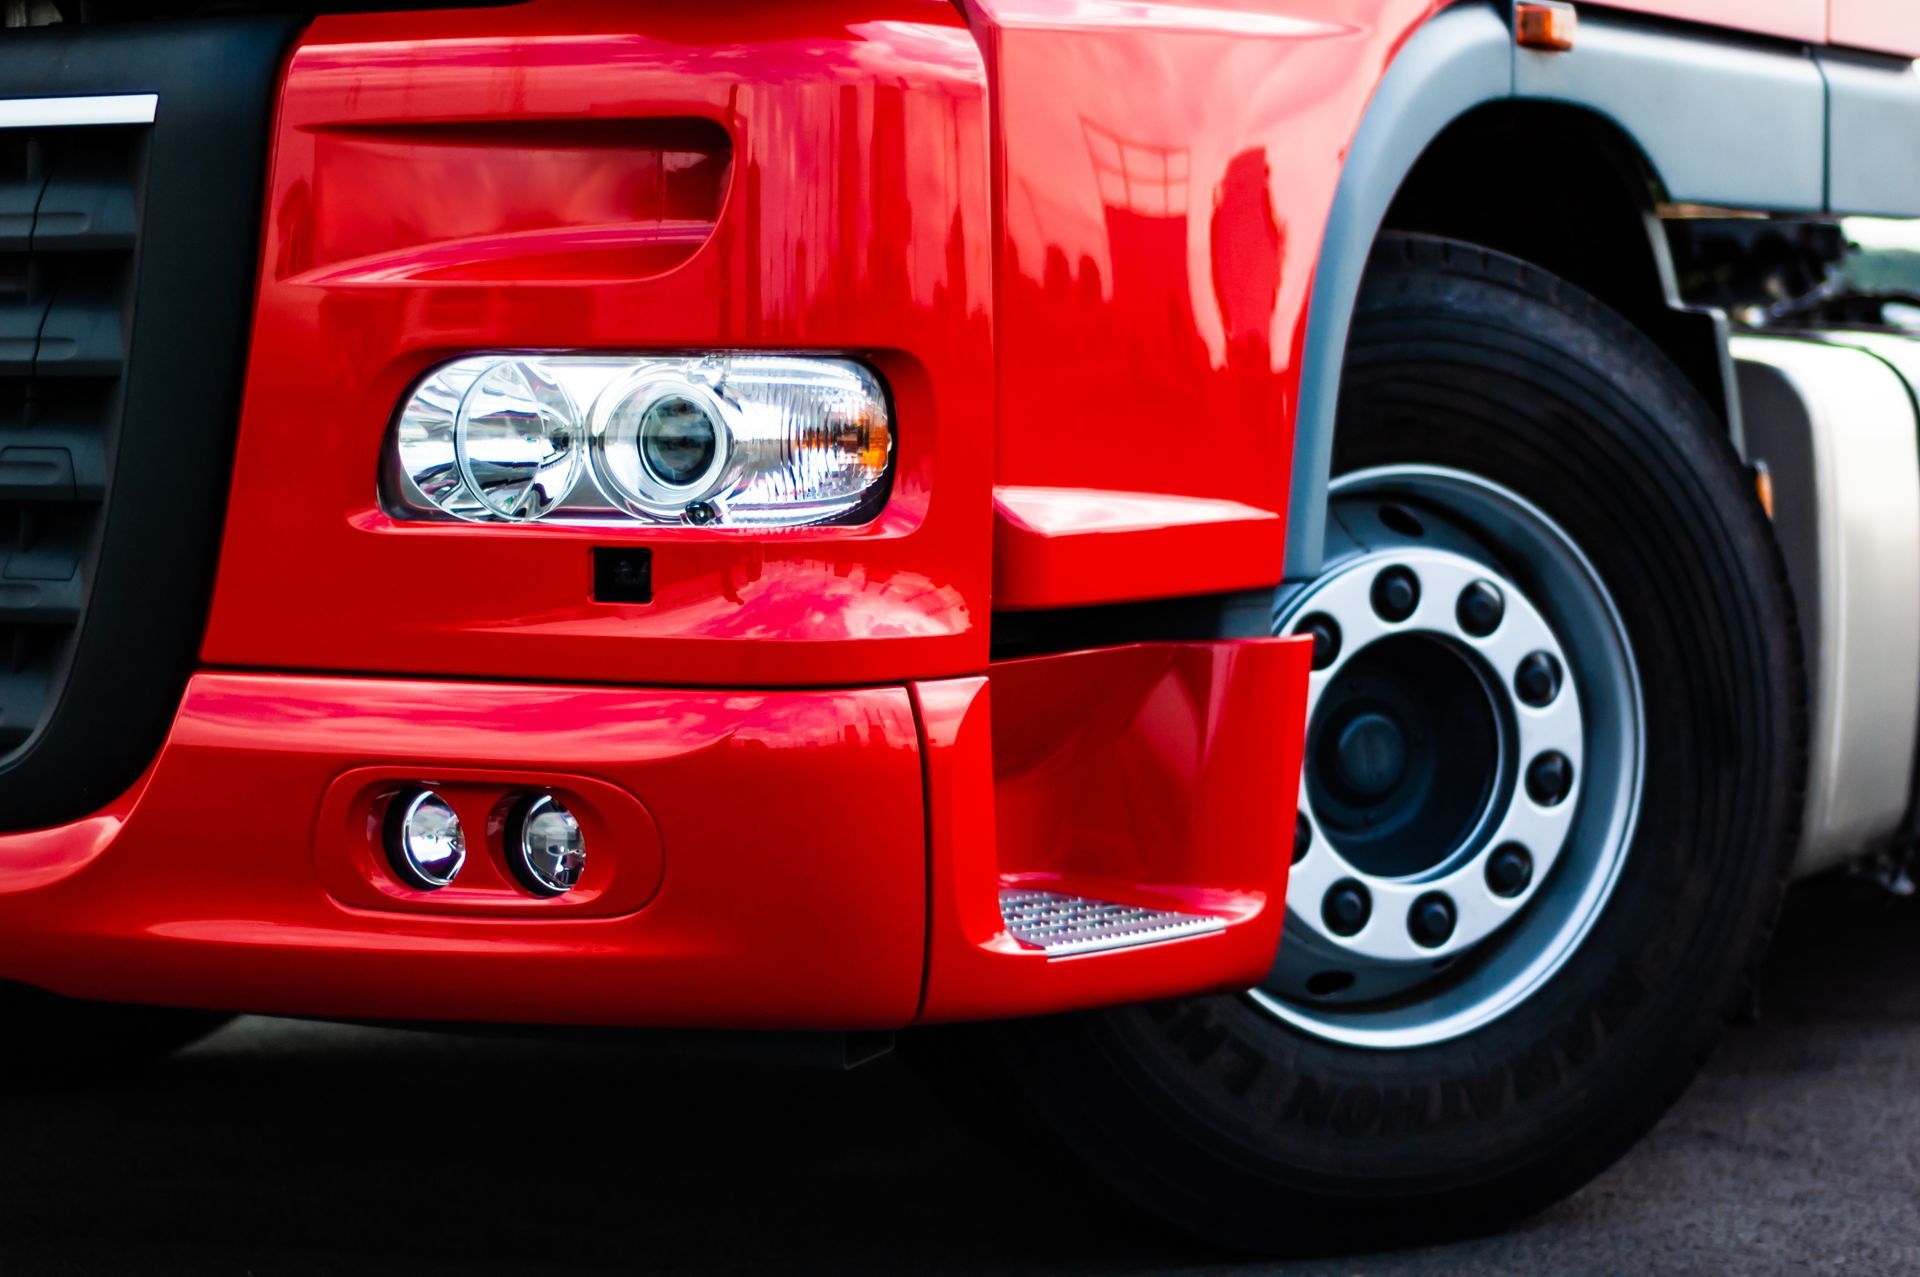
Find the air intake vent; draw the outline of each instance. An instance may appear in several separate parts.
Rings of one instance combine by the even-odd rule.
[[[0,130],[0,750],[16,750],[31,738],[48,713],[73,651],[101,531],[108,468],[119,428],[148,125],[21,127]]]
[[[293,29],[285,19],[237,19],[144,25],[26,28],[0,39],[0,830],[46,826],[88,815],[127,790],[153,760],[177,710],[203,634],[227,489],[258,246],[266,144],[277,65]]]

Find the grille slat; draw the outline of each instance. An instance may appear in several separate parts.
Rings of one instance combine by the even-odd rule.
[[[0,380],[24,380],[32,377],[41,333],[49,306],[48,301],[44,300],[0,303]]]
[[[30,188],[18,183],[0,183],[0,253],[24,253],[31,247],[39,190],[38,185]]]
[[[0,441],[0,502],[70,502],[76,499],[75,469],[71,452],[63,447],[31,444],[12,447]]]
[[[38,141],[29,134],[0,135],[0,253],[25,252],[30,248],[37,209],[46,184],[46,176]]]
[[[198,661],[222,528],[257,265],[269,138],[280,67],[304,20],[294,13],[145,19],[133,23],[70,22],[8,31],[0,42],[0,832],[51,827],[92,813],[134,784],[162,747]]]
[[[127,174],[93,168],[63,173],[48,182],[40,198],[30,238],[33,252],[129,251],[135,243],[134,190]]]
[[[119,377],[125,357],[120,300],[94,284],[91,280],[63,286],[48,308],[40,332],[34,364],[35,377]]]
[[[66,581],[16,580],[0,577],[0,624],[13,625],[21,624],[70,626],[79,619],[82,607],[81,584],[77,574]]]
[[[0,654],[0,749],[16,749],[30,741],[66,672],[88,601],[91,567],[101,538],[108,465],[119,424],[141,199],[140,177],[148,130],[142,126],[67,126],[8,130],[0,140],[0,535]]]

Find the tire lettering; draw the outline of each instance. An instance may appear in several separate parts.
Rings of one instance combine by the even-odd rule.
[[[1421,1086],[1408,1088],[1394,1088],[1383,1091],[1380,1109],[1379,1133],[1383,1136],[1392,1136],[1423,1131],[1431,1125],[1430,1110],[1431,1088]]]
[[[1337,1089],[1324,1089],[1311,1077],[1301,1076],[1290,1094],[1279,1118],[1284,1123],[1300,1123],[1312,1129],[1318,1129],[1326,1125],[1332,1109]]]
[[[1630,966],[1623,962],[1612,970],[1594,1000],[1593,1009],[1604,1031],[1609,1035],[1616,1034],[1645,996],[1647,990]]]
[[[1551,1032],[1550,1037],[1572,1068],[1579,1071],[1598,1055],[1601,1036],[1596,1032],[1592,1017],[1583,1013],[1575,1019],[1560,1026]]]
[[[1217,1052],[1226,1039],[1226,1032],[1215,1023],[1204,1003],[1193,1002],[1185,1005],[1180,1014],[1166,1028],[1166,1040],[1182,1047],[1189,1062],[1197,1066],[1203,1064]]]
[[[1266,1058],[1254,1048],[1238,1038],[1230,1038],[1228,1042],[1229,1050],[1239,1063],[1230,1070],[1226,1083],[1229,1092],[1236,1098],[1244,1098],[1251,1090],[1255,1082],[1265,1070]]]
[[[1505,1106],[1508,1070],[1497,1068],[1488,1072],[1468,1077],[1460,1083],[1466,1101],[1465,1110],[1478,1120],[1485,1121],[1498,1116]]]
[[[1560,1080],[1561,1073],[1552,1042],[1538,1042],[1510,1063],[1516,1099],[1526,1102],[1552,1089]]]

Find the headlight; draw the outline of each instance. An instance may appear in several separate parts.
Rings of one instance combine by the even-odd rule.
[[[892,477],[893,429],[885,393],[873,372],[849,360],[790,356],[634,356],[486,354],[462,358],[434,369],[415,386],[399,412],[382,486],[385,506],[398,517],[500,521],[599,522],[623,520],[746,528],[863,521],[874,515]]]
[[[641,370],[604,392],[594,406],[592,433],[593,474],[607,500],[628,513],[642,518],[712,522],[699,507],[731,463],[733,433],[726,423],[726,409],[705,388],[678,377]]]
[[[494,364],[470,384],[457,414],[454,435],[456,462],[464,485],[492,517],[518,521],[536,519],[552,511],[577,482],[584,448],[579,447],[577,413],[565,389],[538,367],[522,360],[506,360]]]

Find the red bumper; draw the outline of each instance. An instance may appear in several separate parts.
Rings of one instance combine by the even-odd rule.
[[[0,836],[0,977],[89,998],[326,1016],[626,1025],[857,1028],[1047,1011],[1253,983],[1277,945],[1295,805],[1307,654],[1292,640],[1146,645],[988,665],[991,613],[1254,586],[1278,576],[1283,433],[1238,455],[1259,489],[1215,500],[1134,491],[1164,417],[1151,394],[1088,429],[1022,431],[996,454],[995,251],[987,65],[958,8],[941,0],[853,0],[702,7],[539,0],[523,4],[316,19],[288,58],[274,132],[257,300],[225,540],[201,660],[230,671],[193,677],[169,736],[142,781],[105,812],[61,828]],[[691,527],[463,526],[395,520],[375,500],[392,409],[423,370],[464,351],[813,350],[859,357],[886,379],[899,429],[891,499],[873,523],[748,537]],[[1218,931],[1055,960],[1009,935],[998,903],[1009,885],[1208,915]],[[386,793],[428,783],[458,809],[472,850],[458,882],[433,894],[403,886],[386,867],[374,814]],[[558,792],[586,826],[587,876],[558,899],[525,894],[501,862],[501,805],[533,789]],[[1115,267],[1114,305],[1153,318],[1186,313],[1185,272]],[[595,598],[591,553],[605,546],[651,553],[652,602]],[[1063,490],[1058,472],[1021,474],[1019,457],[1079,457],[1099,491]],[[1133,226],[1090,203],[1094,186],[1058,203],[1066,227]],[[1115,241],[1184,264],[1186,234],[1167,219],[1154,233]],[[1264,422],[1278,372],[1262,354],[1245,417]],[[1127,340],[1218,362],[1201,342],[1159,339],[1150,323]],[[1057,246],[1020,259],[1053,279]],[[1211,372],[1169,379],[1181,404]],[[1007,485],[996,567],[995,474]]]
[[[195,677],[165,749],[138,787],[107,812],[64,827],[0,838],[0,975],[75,996],[306,1015],[585,1024],[862,1028],[1050,1010],[1252,983],[1271,960],[1283,904],[1306,656],[1298,643],[1279,640],[1125,648],[1006,664],[987,677],[835,691],[665,691],[210,673]],[[1211,913],[1228,923],[1220,933],[1054,961],[1010,938],[998,921],[997,887],[1037,879],[1103,898]],[[361,798],[401,779],[442,786],[469,827],[473,864],[446,893],[413,892],[386,872]],[[522,786],[560,790],[585,815],[590,871],[578,891],[554,900],[512,893],[489,817],[501,794]]]

